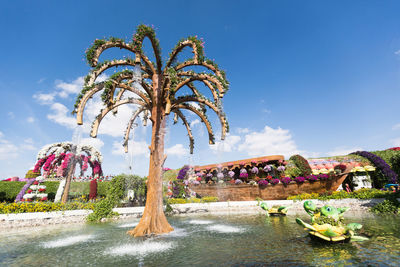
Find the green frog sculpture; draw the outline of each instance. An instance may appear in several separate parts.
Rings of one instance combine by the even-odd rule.
[[[267,215],[272,216],[286,216],[288,208],[289,207],[281,206],[273,206],[270,208],[268,208],[267,204],[263,202],[260,204],[259,205],[262,209],[267,211]]]
[[[347,207],[341,208],[337,208],[327,205],[320,208],[317,208],[313,202],[308,200],[309,201],[305,201],[303,206],[305,210],[311,217],[311,225],[305,222],[298,218],[296,218],[296,222],[308,230],[310,237],[314,239],[326,241],[334,243],[335,242],[361,241],[368,240],[368,238],[360,236],[355,236],[355,231],[362,229],[362,225],[358,223],[352,223],[345,225],[343,222],[343,213],[349,209]]]

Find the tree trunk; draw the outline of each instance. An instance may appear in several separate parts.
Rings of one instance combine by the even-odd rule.
[[[151,117],[152,125],[152,134],[150,150],[150,156],[149,173],[147,183],[147,194],[146,203],[142,218],[135,228],[127,232],[128,234],[136,237],[155,234],[160,234],[167,233],[173,230],[167,220],[163,210],[162,174],[162,167],[164,160],[164,148],[165,122],[166,120],[165,115],[165,111],[160,98],[158,84],[158,78],[157,75],[153,76],[153,88],[158,88],[154,91],[156,101],[153,105]]]
[[[72,178],[75,172],[76,160],[75,153],[73,157],[72,155],[71,161],[69,165],[69,168],[67,173],[66,182],[63,193],[61,201],[64,205],[68,200],[68,197]]]

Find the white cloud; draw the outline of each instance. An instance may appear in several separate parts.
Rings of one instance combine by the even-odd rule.
[[[94,138],[88,137],[90,138],[85,138],[81,139],[80,144],[84,144],[93,146],[94,147],[98,150],[100,151],[103,146],[104,146],[104,142],[100,139],[98,138]]]
[[[363,149],[359,147],[355,147],[351,148],[341,146],[339,147],[334,148],[334,150],[327,152],[326,155],[331,156],[347,155],[353,152],[358,151],[362,151]]]
[[[149,157],[149,150],[148,146],[150,146],[144,141],[134,141],[130,140],[128,143],[128,154],[132,154],[133,156],[137,156],[144,155],[145,157]],[[113,143],[112,152],[110,152],[114,155],[122,155],[126,154],[123,147],[121,142],[118,142],[114,141]]]
[[[400,123],[397,124],[396,123],[393,127],[392,125],[392,130],[396,130],[400,129]]]
[[[35,120],[35,118],[33,117],[28,117],[27,120],[28,123],[33,123]]]
[[[177,144],[171,147],[166,149],[165,152],[167,155],[168,156],[181,156],[188,155],[190,151],[181,144]]]
[[[400,50],[398,50],[393,53],[399,56],[400,56]]]
[[[43,93],[33,94],[33,98],[39,102],[39,104],[44,105],[49,105],[53,103],[56,95],[56,93],[51,93],[45,94]]]
[[[35,147],[34,142],[32,138],[28,138],[26,139],[25,139],[23,143],[20,145],[20,149],[25,150],[29,150],[33,151],[37,150],[36,145]]]
[[[55,88],[59,90],[58,95],[63,98],[65,98],[69,96],[69,94],[78,94],[82,89],[84,82],[84,77],[82,76],[83,77],[79,77],[70,83],[66,83],[66,82],[60,80],[56,80],[56,84]]]
[[[400,136],[399,138],[391,139],[390,141],[391,145],[395,147],[399,147],[400,145]]]
[[[247,128],[237,128],[236,131],[240,134],[244,134],[249,133],[249,129]]]
[[[17,146],[13,144],[9,141],[4,138],[4,135],[1,131],[0,134],[0,160],[7,160],[14,159],[18,157],[18,150],[19,150]]]
[[[190,127],[192,127],[198,124],[200,124],[200,120],[198,119],[196,119],[191,122],[190,123]]]
[[[48,119],[66,127],[70,129],[71,129],[75,128],[77,124],[75,118],[67,114],[69,114],[68,108],[64,105],[60,103],[52,103],[50,107],[52,113],[48,114],[47,117]]]
[[[251,132],[244,137],[245,141],[239,145],[238,150],[246,152],[250,156],[258,156],[280,154],[285,156],[289,156],[295,154],[299,152],[296,145],[289,132],[289,130],[282,129],[280,128],[274,129],[266,125],[263,130],[259,132]]]
[[[224,141],[218,141],[213,145],[209,145],[212,150],[216,152],[231,152],[237,150],[237,144],[240,142],[241,138],[240,136],[234,135],[230,135],[228,134],[225,139]]]

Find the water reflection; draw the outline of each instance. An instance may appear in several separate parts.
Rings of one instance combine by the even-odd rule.
[[[125,226],[137,223],[137,219],[116,223],[75,226],[71,228],[57,228],[47,227],[39,231],[0,234],[0,266],[37,266],[41,265],[52,266],[66,265],[71,266],[139,266],[255,266],[275,265],[298,266],[341,266],[345,265],[362,266],[400,266],[400,231],[399,227],[400,217],[385,217],[349,218],[349,222],[354,221],[361,222],[372,239],[365,242],[341,244],[323,244],[311,241],[306,232],[295,223],[295,217],[267,217],[263,215],[229,215],[223,216],[208,215],[192,217],[173,217],[168,219],[176,231],[170,234],[144,239],[134,239],[127,235]],[[51,244],[46,247],[42,244]]]

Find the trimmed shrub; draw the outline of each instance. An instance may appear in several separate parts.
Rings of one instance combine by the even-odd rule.
[[[308,162],[305,158],[300,155],[292,155],[289,160],[293,162],[298,169],[299,169],[301,173],[300,175],[302,176],[306,176],[311,174],[312,172],[311,168]]]
[[[90,182],[90,186],[89,199],[90,200],[96,199],[97,195],[97,180],[93,180]]]
[[[16,213],[37,212],[43,212],[58,211],[67,210],[88,209],[93,209],[95,205],[94,203],[70,202],[66,204],[50,202],[20,202],[18,203],[0,203],[0,214]]]

